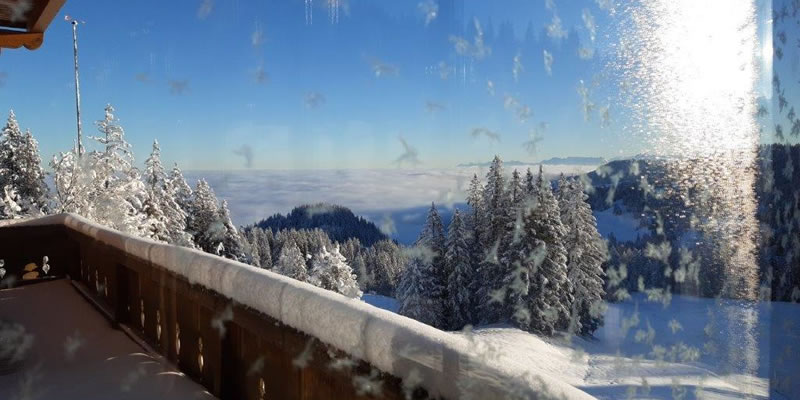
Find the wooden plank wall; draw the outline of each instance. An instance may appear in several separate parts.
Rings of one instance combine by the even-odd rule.
[[[123,324],[187,375],[207,388],[209,392],[222,399],[402,399],[406,398],[400,379],[378,372],[365,362],[352,360],[346,355],[272,318],[189,282],[165,269],[62,226],[10,227],[0,228],[0,257],[6,260],[7,277],[19,275],[26,262],[41,262],[42,255],[48,255],[51,266],[50,277],[69,277],[86,286],[95,300],[113,316],[112,324]],[[427,398],[424,390],[416,389],[412,397],[416,399]],[[364,389],[374,388],[373,393],[364,393]],[[356,385],[356,381],[373,383]]]

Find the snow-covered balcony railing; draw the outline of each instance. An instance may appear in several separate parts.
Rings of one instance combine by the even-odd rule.
[[[70,276],[114,322],[139,338],[222,399],[352,398],[360,395],[376,398],[436,397],[489,399],[494,398],[589,397],[583,392],[552,378],[528,380],[507,371],[490,368],[475,350],[475,345],[465,336],[453,335],[356,300],[264,270],[191,249],[167,245],[122,234],[75,215],[61,214],[0,227],[0,249],[6,260],[7,275],[22,276],[22,266],[48,256],[50,267],[48,276]]]

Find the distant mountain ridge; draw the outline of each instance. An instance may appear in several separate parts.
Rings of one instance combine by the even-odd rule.
[[[554,157],[540,162],[541,164],[552,165],[602,165],[608,162],[605,158],[601,157],[586,157],[573,156],[569,157]]]
[[[491,165],[491,161],[486,162],[480,162],[462,163],[457,165],[457,167],[487,167]],[[537,164],[532,162],[525,162],[510,160],[512,161],[503,161],[503,166],[515,166],[532,165]]]
[[[270,229],[275,233],[284,229],[322,229],[333,241],[342,243],[351,238],[357,238],[363,245],[368,247],[377,242],[388,238],[375,224],[362,217],[356,215],[348,208],[337,205],[322,203],[302,205],[294,208],[287,215],[276,214],[260,221],[254,225],[264,229]]]
[[[584,165],[597,166],[605,164],[609,161],[602,157],[590,157],[571,156],[567,157],[556,157],[536,162],[525,162],[512,160],[503,162],[504,166],[509,167],[544,164],[547,165]],[[491,165],[491,161],[485,162],[475,162],[458,164],[457,167],[487,167]]]

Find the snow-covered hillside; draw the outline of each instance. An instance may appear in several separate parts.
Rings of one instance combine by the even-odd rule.
[[[783,353],[792,340],[775,334],[786,330],[785,325],[800,327],[800,304],[766,303],[752,304],[729,300],[702,299],[685,296],[673,296],[668,305],[649,301],[641,294],[634,294],[632,300],[608,305],[605,325],[597,331],[594,338],[543,338],[514,328],[499,326],[480,327],[472,331],[453,333],[470,337],[493,366],[534,381],[540,375],[560,379],[599,399],[631,398],[636,399],[746,399],[788,398],[774,391],[770,393],[770,377],[774,377],[776,368],[782,368],[784,376],[800,376],[800,363],[781,364],[770,356]],[[381,308],[393,304],[389,299],[378,296],[363,298],[369,303]]]
[[[616,202],[614,206],[601,211],[594,211],[593,213],[596,219],[598,232],[606,239],[612,234],[620,241],[632,241],[636,240],[638,236],[644,236],[649,234],[650,232],[646,227],[642,227],[640,215],[636,215],[633,211],[629,210],[620,202]],[[621,210],[619,214],[615,214],[615,209]]]

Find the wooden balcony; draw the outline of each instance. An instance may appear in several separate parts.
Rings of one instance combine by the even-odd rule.
[[[5,274],[2,300],[23,292],[26,298],[39,297],[36,302],[20,301],[14,313],[5,304],[0,309],[0,318],[20,318],[18,313],[27,313],[36,334],[48,335],[48,324],[62,334],[80,329],[84,312],[73,299],[62,300],[70,293],[84,296],[110,323],[115,335],[126,333],[144,355],[167,371],[174,368],[219,399],[285,399],[458,398],[467,393],[478,398],[506,398],[513,392],[533,399],[553,388],[543,381],[541,387],[533,387],[518,377],[489,368],[470,350],[471,344],[466,339],[319,288],[260,269],[197,251],[131,237],[92,223],[78,216],[63,214],[0,227],[0,258],[5,259]],[[197,398],[198,388],[179,380],[180,392],[158,392],[162,398]],[[583,392],[560,387],[548,395],[582,397]],[[118,379],[105,373],[94,377],[96,370],[87,367],[84,380]],[[52,302],[59,318],[49,316],[37,308]],[[111,393],[98,391],[96,398],[115,398]],[[53,399],[60,393],[57,386],[47,391]],[[45,255],[50,269],[45,274],[42,268]],[[0,373],[0,382],[10,384],[8,377]],[[81,361],[73,365],[78,374],[81,370]],[[155,386],[157,391],[159,379],[150,378]],[[47,389],[47,379],[41,383]]]

